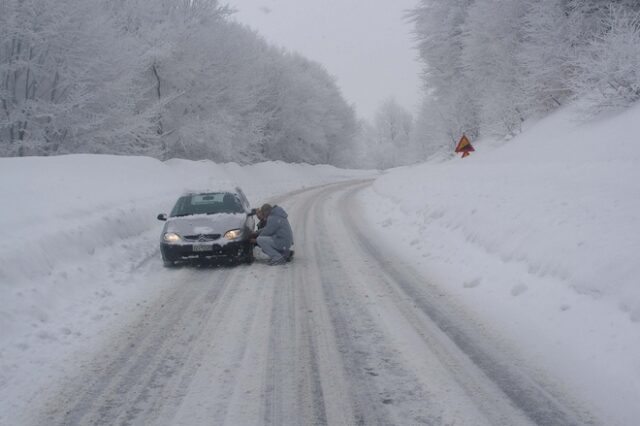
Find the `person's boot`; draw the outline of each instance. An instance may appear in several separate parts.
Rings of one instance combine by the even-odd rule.
[[[281,258],[272,258],[268,261],[268,265],[274,266],[275,265],[281,265],[287,262],[287,259],[283,256],[279,257]]]

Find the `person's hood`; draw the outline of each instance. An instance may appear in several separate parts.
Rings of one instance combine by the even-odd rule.
[[[270,214],[284,218],[288,218],[288,214],[280,207],[276,205],[276,206],[273,207],[271,212]]]

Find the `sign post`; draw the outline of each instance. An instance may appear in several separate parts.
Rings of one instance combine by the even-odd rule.
[[[470,153],[475,151],[475,150],[466,136],[464,133],[455,149],[455,153],[462,153],[461,159],[462,158],[464,158],[470,155]]]

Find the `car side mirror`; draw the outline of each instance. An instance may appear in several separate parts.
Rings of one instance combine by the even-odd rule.
[[[257,211],[257,209],[255,208],[251,209],[247,214],[248,216],[252,216],[256,215]]]
[[[162,214],[158,214],[157,219],[162,221],[166,221],[167,219],[167,215],[163,213]]]

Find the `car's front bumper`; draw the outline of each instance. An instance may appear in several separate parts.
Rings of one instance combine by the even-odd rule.
[[[231,258],[239,258],[246,254],[251,247],[250,241],[231,241],[223,244],[215,243],[187,243],[169,244],[161,242],[160,247],[163,259],[170,261],[178,261],[202,259]]]

